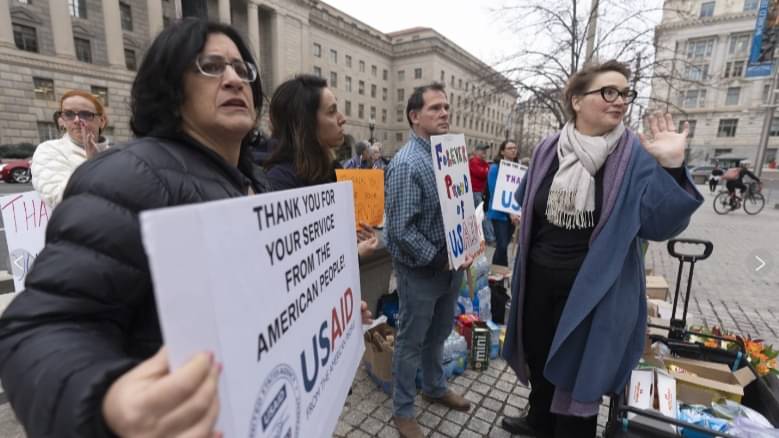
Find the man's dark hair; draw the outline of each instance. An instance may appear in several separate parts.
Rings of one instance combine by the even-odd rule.
[[[306,74],[301,74],[279,85],[271,98],[269,113],[273,139],[278,139],[278,145],[265,166],[269,168],[278,163],[289,161],[293,162],[297,176],[309,184],[326,183],[332,174],[333,159],[331,151],[319,143],[317,136],[317,113],[321,103],[322,92],[327,86],[326,80],[317,76]]]
[[[355,147],[355,151],[356,155],[360,156],[371,146],[365,141],[360,141],[356,143]]]
[[[244,61],[256,65],[255,61],[249,48],[235,29],[225,24],[209,22],[201,19],[189,17],[172,23],[157,36],[145,54],[132,85],[130,102],[131,114],[130,126],[134,134],[139,137],[153,135],[170,137],[176,135],[181,129],[181,107],[184,101],[184,74],[194,68],[195,60],[205,46],[208,36],[212,34],[223,34],[232,40],[237,47]],[[262,106],[263,96],[259,75],[254,82],[247,84],[252,90],[256,114],[260,114]]]
[[[586,92],[596,77],[602,73],[609,72],[616,72],[622,74],[626,79],[630,79],[631,73],[627,65],[616,60],[612,59],[601,63],[594,63],[588,64],[571,76],[568,81],[564,90],[563,97],[563,106],[570,120],[576,120],[576,114],[572,105],[572,97],[579,96]]]
[[[438,91],[445,93],[445,87],[443,83],[433,82],[433,83],[415,88],[408,100],[406,110],[406,116],[410,127],[414,128],[409,114],[413,111],[420,111],[424,106],[424,93],[429,90]]]

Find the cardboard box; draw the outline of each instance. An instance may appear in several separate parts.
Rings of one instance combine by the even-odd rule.
[[[364,334],[365,346],[365,352],[363,358],[363,363],[370,378],[387,394],[392,394],[392,361],[394,350],[395,330],[385,323],[379,325],[368,331]]]
[[[628,405],[634,407],[642,409],[652,409],[652,390],[654,382],[654,369],[633,369],[631,375],[628,396]],[[631,414],[628,418],[632,418],[635,414]]]
[[[697,404],[710,405],[712,401],[722,398],[740,402],[744,392],[744,387],[754,380],[754,376],[748,368],[744,368],[733,373],[728,366],[724,364],[686,359],[668,358],[661,359],[667,370],[670,365],[674,365],[685,371],[669,370],[668,374],[677,380],[677,399],[688,404]]]
[[[647,297],[653,299],[657,299],[667,301],[669,298],[669,288],[667,283],[664,277],[660,276],[654,276],[646,275],[646,293]]]
[[[658,412],[668,417],[675,418],[677,401],[676,396],[676,380],[660,368],[655,368],[656,365],[662,367],[662,362],[650,357],[639,368],[632,371],[630,383],[628,390],[628,405],[638,408]],[[675,427],[670,424],[628,412],[628,418],[632,421],[644,424],[654,428],[672,433],[676,432]]]
[[[485,322],[479,321],[473,323],[473,326],[471,332],[472,340],[470,348],[471,348],[471,365],[472,369],[479,371],[486,369],[489,365],[490,353],[490,331]]]

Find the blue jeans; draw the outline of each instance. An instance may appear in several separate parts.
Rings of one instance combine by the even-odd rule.
[[[398,417],[415,418],[414,403],[416,392],[415,380],[418,367],[422,369],[422,392],[432,397],[441,397],[447,392],[447,385],[443,370],[443,345],[453,328],[455,304],[463,277],[463,271],[434,271],[430,269],[410,268],[395,262],[399,300],[398,329],[393,360],[394,381],[393,414]]]
[[[482,223],[484,238],[486,243],[491,243],[495,242],[496,238],[491,221],[485,217]],[[476,207],[478,208],[479,204],[483,201],[482,192],[473,192],[474,202]]]
[[[492,260],[492,264],[497,265],[508,266],[508,246],[514,231],[514,224],[509,220],[505,221],[497,220],[491,220],[496,238],[496,248]]]

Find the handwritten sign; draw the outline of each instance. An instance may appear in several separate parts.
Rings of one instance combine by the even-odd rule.
[[[375,227],[383,224],[384,208],[384,171],[380,169],[336,169],[337,181],[352,181],[354,190],[354,199],[356,219],[357,223],[364,223]]]
[[[37,192],[32,191],[0,197],[0,202],[9,254],[9,258],[14,281],[15,292],[23,291],[26,277],[35,259],[45,245],[45,232],[49,219],[50,209]]]
[[[174,367],[179,367],[199,351],[212,351],[224,367],[219,386],[220,405],[219,430],[229,437],[293,437],[331,436],[363,353],[360,307],[361,299],[351,181],[189,206],[145,212],[141,214],[142,236],[149,259],[163,335]]]
[[[526,166],[506,160],[501,160],[491,204],[491,209],[510,214],[520,214],[520,206],[514,198],[514,195],[519,185],[527,170]]]
[[[475,209],[468,165],[468,155],[463,134],[448,134],[437,136],[431,136],[431,148],[433,164],[445,231],[450,267],[454,269],[458,268],[463,264],[466,254],[473,256],[478,254],[480,247],[479,225],[474,215]]]

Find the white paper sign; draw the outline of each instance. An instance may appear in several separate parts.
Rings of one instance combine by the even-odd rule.
[[[220,380],[220,407],[219,429],[228,437],[299,437],[330,436],[334,430],[363,352],[360,287],[351,181],[215,202],[146,212],[141,215],[143,240],[149,259],[162,331],[174,367],[178,367],[200,351],[212,351],[224,367]]]
[[[492,209],[498,211],[511,214],[519,214],[521,209],[514,197],[516,191],[527,170],[526,166],[507,160],[501,160],[491,204]]]
[[[449,260],[449,266],[454,269],[458,268],[463,264],[466,254],[476,257],[480,248],[480,240],[479,227],[474,215],[475,209],[472,190],[472,185],[468,165],[468,157],[464,134],[448,134],[437,136],[431,136],[431,148],[433,163],[446,237]]]
[[[49,219],[50,209],[36,191],[32,191],[0,197],[0,205],[2,209],[3,222],[9,254],[9,259],[13,276],[15,292],[23,291],[26,277],[35,259],[45,245],[45,232]]]

